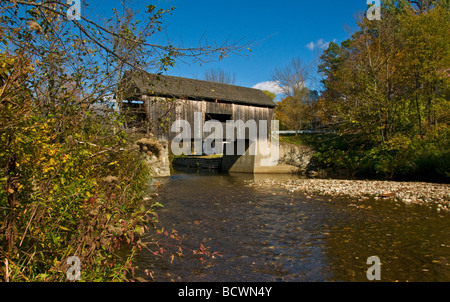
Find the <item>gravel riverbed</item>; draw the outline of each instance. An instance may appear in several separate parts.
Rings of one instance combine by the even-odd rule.
[[[310,195],[315,194],[333,196],[348,196],[363,199],[367,199],[371,197],[378,199],[394,199],[406,203],[435,205],[438,211],[450,211],[450,184],[446,184],[419,182],[376,181],[372,180],[351,180],[329,179],[296,179],[286,180],[264,179],[251,181],[247,184],[254,187],[273,186],[284,188],[292,193],[300,191]]]

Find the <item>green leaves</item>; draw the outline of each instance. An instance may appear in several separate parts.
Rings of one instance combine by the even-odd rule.
[[[377,175],[390,176],[404,174],[406,170],[415,172],[414,163],[421,151],[411,149],[419,137],[424,143],[431,137],[443,131],[448,131],[448,119],[449,113],[448,98],[450,79],[447,72],[450,61],[450,38],[448,12],[440,3],[423,9],[412,8],[408,1],[385,1],[384,4],[382,21],[370,22],[363,18],[358,23],[359,27],[349,40],[345,41],[339,45],[331,43],[322,56],[319,70],[324,76],[323,83],[326,89],[316,107],[323,123],[327,123],[341,134],[357,134],[368,136],[376,142],[377,146],[364,156],[365,166]],[[441,137],[441,141],[436,141],[434,146],[448,145],[449,138]],[[332,153],[338,154],[338,150],[328,149]]]
[[[0,104],[6,101],[15,105],[0,107],[0,217],[2,232],[0,239],[0,254],[9,257],[11,271],[9,281],[31,280],[52,281],[65,279],[64,260],[76,251],[84,261],[83,265],[89,273],[84,273],[83,280],[122,280],[127,277],[123,274],[124,266],[120,260],[111,256],[116,242],[123,240],[121,232],[115,234],[109,226],[117,226],[121,220],[127,228],[126,236],[131,249],[137,249],[139,237],[143,235],[147,212],[135,207],[147,188],[149,173],[148,167],[141,164],[141,156],[137,150],[118,151],[120,147],[129,144],[129,137],[122,131],[117,132],[115,122],[106,115],[100,116],[92,112],[78,108],[50,107],[43,112],[39,103],[32,99],[26,85],[10,85],[15,81],[23,81],[33,69],[28,66],[28,59],[1,54],[0,59],[1,72]],[[102,180],[106,175],[113,175],[122,186],[116,186]],[[114,266],[105,265],[115,260]],[[102,247],[93,251],[92,246]],[[17,266],[11,264],[22,263]]]

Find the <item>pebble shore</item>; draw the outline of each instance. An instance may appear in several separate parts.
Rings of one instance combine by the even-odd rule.
[[[275,186],[283,188],[292,193],[298,191],[313,195],[313,194],[333,196],[347,196],[365,199],[372,197],[376,199],[394,199],[409,204],[434,204],[438,211],[446,211],[450,212],[450,184],[444,184],[420,182],[375,181],[371,180],[351,180],[329,179],[295,179],[287,180],[266,179],[262,180],[255,180],[250,182],[249,186],[261,187],[266,186]]]

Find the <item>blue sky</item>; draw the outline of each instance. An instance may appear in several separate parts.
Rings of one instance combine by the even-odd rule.
[[[166,16],[165,20],[166,30],[163,35],[156,37],[154,42],[166,43],[168,37],[174,45],[197,46],[200,39],[205,38],[210,42],[216,41],[219,45],[228,39],[232,41],[243,39],[243,41],[253,41],[252,52],[244,51],[242,55],[232,55],[218,62],[210,62],[206,64],[193,63],[189,62],[184,63],[178,62],[176,66],[168,70],[165,74],[191,78],[202,78],[206,69],[220,69],[235,75],[237,85],[249,87],[263,87],[262,83],[272,81],[272,74],[275,68],[286,66],[293,58],[298,57],[305,63],[310,62],[325,48],[330,41],[341,42],[349,37],[351,32],[356,29],[355,17],[362,14],[367,8],[366,0],[348,0],[344,1],[330,0],[305,1],[299,0],[279,0],[275,1],[263,0],[229,0],[225,1],[213,0],[155,0],[153,1],[136,1],[137,6],[143,7],[147,4],[151,3],[161,8],[176,7],[171,16]],[[101,3],[105,3],[104,8],[112,6],[116,0],[106,1],[91,2],[92,7],[99,7]]]

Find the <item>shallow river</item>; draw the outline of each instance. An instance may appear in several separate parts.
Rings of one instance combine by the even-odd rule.
[[[285,175],[220,174],[213,172],[191,173],[181,172],[159,181],[163,184],[157,188],[157,200],[165,206],[158,211],[160,223],[157,227],[170,231],[174,229],[184,238],[181,258],[170,261],[170,250],[178,251],[175,243],[162,237],[165,257],[160,258],[153,253],[158,249],[142,250],[137,259],[137,274],[149,279],[144,273],[144,269],[152,270],[155,281],[274,281],[278,282],[301,281],[367,281],[367,271],[373,264],[367,264],[368,257],[376,256],[381,260],[380,273],[381,281],[450,281],[450,215],[422,205],[407,205],[388,200],[370,200],[360,201],[356,199],[306,195],[302,192],[289,193],[282,188],[273,187],[263,188],[248,187],[249,182],[256,178],[296,177]],[[213,258],[204,257],[204,264],[191,251],[199,248],[200,244],[221,255]]]

